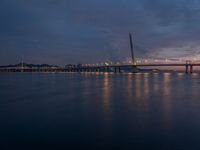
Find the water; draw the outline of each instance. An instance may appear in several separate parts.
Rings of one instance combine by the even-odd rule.
[[[147,150],[152,149],[157,150],[173,149],[177,150],[200,149],[200,128],[200,74],[186,75],[183,73],[163,73],[159,74],[153,73],[131,74],[87,74],[69,73],[65,74],[25,73],[0,73],[0,149],[84,149],[132,149]]]

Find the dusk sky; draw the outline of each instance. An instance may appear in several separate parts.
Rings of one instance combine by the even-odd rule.
[[[131,32],[134,38],[136,57],[151,57],[174,58],[190,58],[194,57],[200,59],[200,0],[0,0],[0,65],[11,64],[20,62],[22,55],[27,63],[44,63],[64,65],[70,63],[92,63],[110,60],[115,61],[123,61],[130,57],[128,33]]]

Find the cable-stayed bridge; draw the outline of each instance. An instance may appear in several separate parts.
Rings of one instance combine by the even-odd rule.
[[[20,65],[16,67],[2,67],[0,68],[0,72],[116,72],[114,73],[121,72],[139,72],[143,69],[140,68],[151,67],[155,72],[157,67],[184,67],[186,73],[193,73],[193,71],[194,67],[199,66],[200,66],[200,60],[195,59],[191,60],[188,60],[176,58],[169,58],[171,59],[165,58],[135,58],[134,47],[132,37],[133,36],[129,33],[130,46],[131,54],[131,60],[127,62],[128,61],[122,62],[115,62],[109,61],[105,62],[101,62],[93,64],[70,65],[68,65],[65,67],[35,67],[27,68],[22,61],[21,65]]]

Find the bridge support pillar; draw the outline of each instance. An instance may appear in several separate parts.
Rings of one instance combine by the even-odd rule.
[[[191,75],[193,72],[193,65],[189,65],[187,63],[185,67],[186,67],[185,73],[188,74],[190,73]]]
[[[185,73],[188,74],[190,73],[191,75],[193,72],[193,65],[191,64],[186,64],[185,68],[186,66]]]
[[[119,69],[119,74],[121,71],[121,67],[117,68]]]
[[[116,73],[117,72],[117,68],[115,66],[114,68],[114,72]]]
[[[192,75],[193,71],[193,65],[190,65],[190,72]]]
[[[107,65],[105,68],[105,72],[109,72],[109,67]]]
[[[190,66],[186,64],[185,68],[186,67],[185,73],[188,74],[189,72],[188,73],[189,67]]]

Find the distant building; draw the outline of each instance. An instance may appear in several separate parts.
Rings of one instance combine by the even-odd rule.
[[[75,68],[77,66],[73,64],[67,64],[65,67],[66,69]]]

